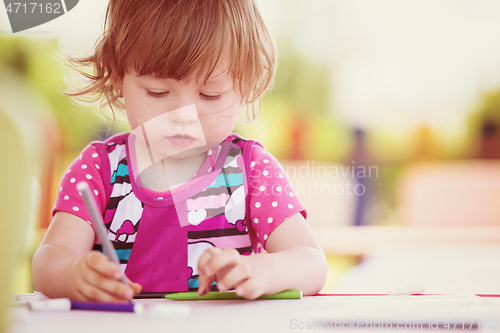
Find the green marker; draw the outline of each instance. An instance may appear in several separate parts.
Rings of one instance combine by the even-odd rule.
[[[169,294],[165,295],[165,299],[169,299],[182,301],[197,300],[244,300],[245,298],[239,296],[234,292],[210,292],[203,296],[199,296],[197,292],[182,292]],[[262,295],[256,299],[302,299],[302,290],[289,290],[270,295]]]

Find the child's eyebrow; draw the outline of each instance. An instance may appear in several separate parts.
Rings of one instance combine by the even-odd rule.
[[[215,87],[219,88],[220,87],[229,89],[233,87],[233,81],[230,76],[226,76],[223,73],[209,77],[206,81],[202,79],[198,81],[199,86],[208,87]],[[159,78],[152,75],[140,75],[135,77],[139,85],[162,84],[168,83],[168,80],[179,81],[173,78]]]
[[[218,75],[220,76],[216,76],[208,78],[206,81],[205,81],[201,83],[205,86],[214,85],[227,85],[232,84],[232,80],[225,77]]]
[[[136,76],[135,78],[138,82],[145,83],[155,82],[159,82],[162,80],[151,75],[142,75],[140,76]]]

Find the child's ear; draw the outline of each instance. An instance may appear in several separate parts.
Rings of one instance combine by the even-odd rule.
[[[118,90],[122,90],[123,83],[123,79],[115,72],[111,74],[111,78],[110,78],[114,89],[116,93]]]
[[[118,90],[122,90],[123,86],[123,78],[119,76],[117,71],[115,67],[111,65],[112,69],[110,79],[114,89],[117,94],[118,92]]]

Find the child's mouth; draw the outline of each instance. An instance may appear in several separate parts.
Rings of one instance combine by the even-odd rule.
[[[186,147],[190,145],[196,141],[196,139],[187,135],[174,135],[176,136],[171,136],[166,138],[170,141],[169,142],[176,146],[182,147]]]

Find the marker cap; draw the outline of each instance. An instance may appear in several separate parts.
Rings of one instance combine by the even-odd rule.
[[[63,298],[59,298],[61,299],[54,299],[38,301],[32,301],[30,302],[30,306],[32,310],[41,311],[67,311],[71,309],[71,303],[69,299]]]

